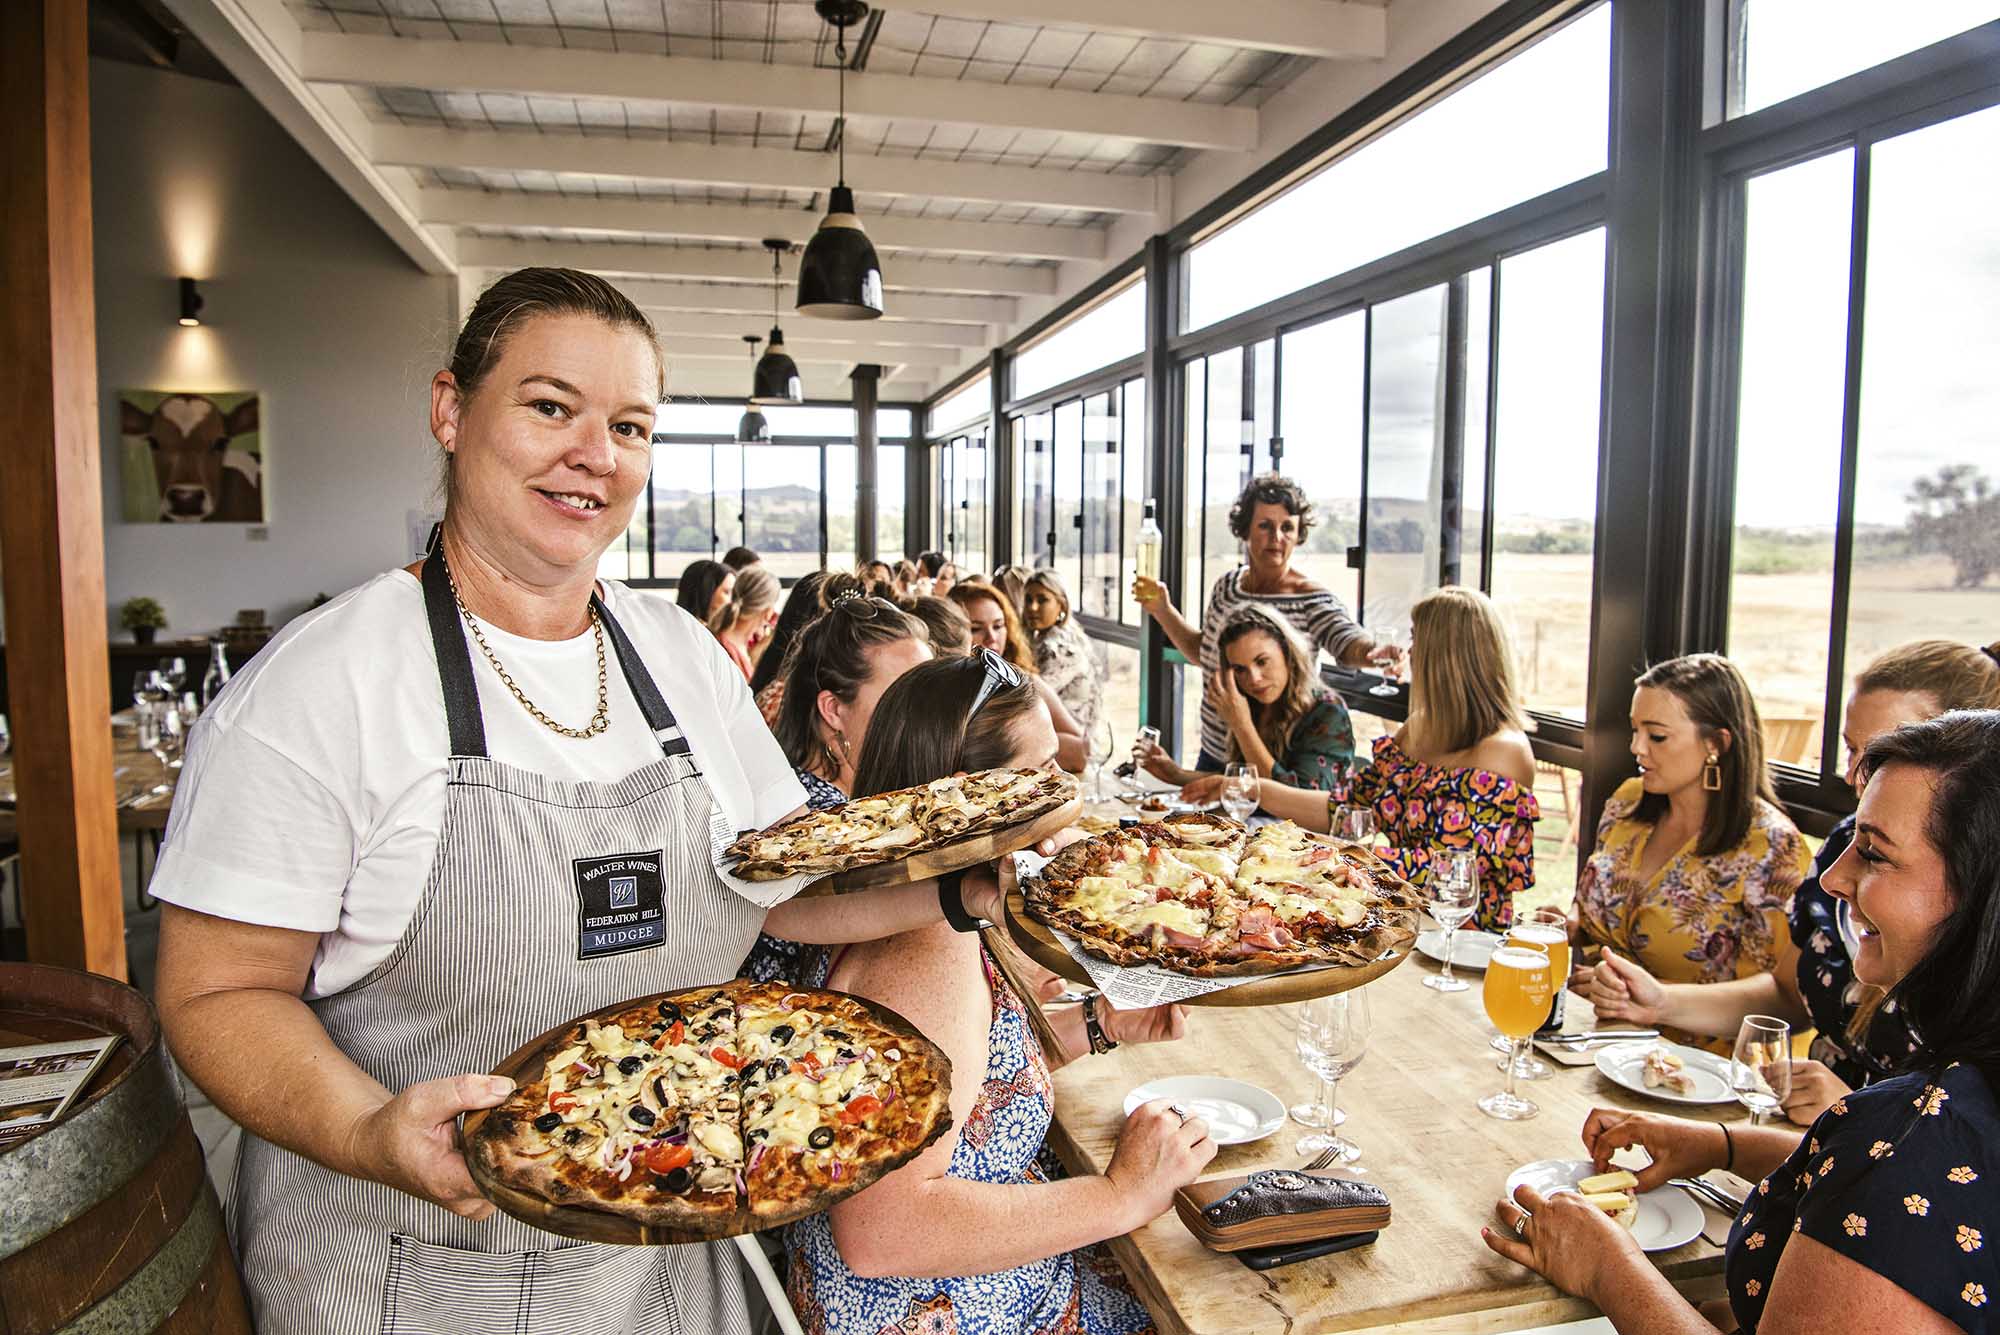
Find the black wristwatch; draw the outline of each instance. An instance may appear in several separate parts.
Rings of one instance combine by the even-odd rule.
[[[1100,1022],[1097,1010],[1100,994],[1094,992],[1085,996],[1081,1007],[1091,1053],[1103,1055],[1119,1047],[1118,1043],[1109,1039]]]
[[[964,907],[961,892],[961,884],[966,873],[962,871],[955,871],[938,878],[938,890],[940,906],[946,922],[955,930],[961,932],[978,932],[989,924],[971,915]]]

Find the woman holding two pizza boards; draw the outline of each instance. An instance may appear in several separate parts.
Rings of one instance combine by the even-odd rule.
[[[157,1000],[181,1068],[246,1130],[231,1219],[261,1332],[446,1331],[695,1332],[748,1330],[743,1283],[727,1248],[570,1245],[497,1212],[475,1189],[456,1143],[456,1118],[501,1103],[512,1082],[483,1074],[533,1034],[627,998],[729,979],[761,929],[816,943],[879,939],[940,919],[935,882],[779,904],[798,882],[775,882],[759,903],[714,870],[715,836],[769,825],[801,807],[803,794],[736,669],[697,620],[594,577],[600,555],[623,534],[646,480],[664,365],[650,324],[608,283],[571,270],[533,269],[505,276],[480,298],[432,387],[431,432],[445,452],[447,505],[441,540],[421,563],[381,575],[292,623],[241,673],[196,730],[153,890],[165,902]]]

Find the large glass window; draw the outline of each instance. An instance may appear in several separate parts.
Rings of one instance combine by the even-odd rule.
[[[981,418],[988,416],[991,410],[990,376],[983,372],[934,405],[929,412],[929,434],[935,438],[969,425]]]
[[[1016,354],[1012,371],[1012,399],[1025,399],[1142,352],[1145,343],[1144,322],[1148,287],[1142,278]]]
[[[1610,71],[1610,6],[1601,5],[1460,86],[1425,109],[1360,146],[1193,248],[1187,258],[1187,328],[1199,328],[1395,252],[1606,168]]]
[[[1083,506],[1084,405],[1081,400],[1071,400],[1058,405],[1053,414],[1052,483],[1053,506],[1048,533],[1048,559],[1039,563],[1054,566],[1060,573],[1074,596],[1078,580]]]
[[[1091,396],[1079,405],[1082,417],[1082,483],[1079,569],[1070,584],[1077,611],[1102,618],[1115,620],[1120,608],[1121,546],[1124,510],[1120,500],[1122,435],[1120,411],[1123,396],[1121,390]]]
[[[1019,563],[1030,567],[1050,564],[1054,542],[1055,502],[1052,460],[1054,413],[1046,411],[1012,419],[1013,439],[1019,443],[1022,507],[1015,546]]]
[[[1117,586],[1118,620],[1135,628],[1143,623],[1143,613],[1128,593],[1137,572],[1136,558],[1138,535],[1144,518],[1144,500],[1151,492],[1148,450],[1146,380],[1136,378],[1123,384],[1118,398],[1122,405],[1119,418],[1123,438],[1119,447],[1122,457],[1120,569]]]
[[[1361,620],[1381,638],[1405,626],[1413,602],[1439,583],[1445,428],[1445,339],[1448,287],[1442,284],[1375,306],[1370,313],[1367,504],[1363,535],[1365,604]]]
[[[1358,605],[1358,570],[1349,566],[1347,550],[1360,544],[1366,314],[1359,311],[1285,333],[1281,341],[1283,376],[1281,412],[1284,472],[1300,484],[1315,506],[1315,526],[1294,562],[1302,574],[1334,591],[1350,609]]]
[[[1742,0],[1736,62],[1741,113],[1751,112],[1910,52],[2000,17],[2000,0],[1922,0],[1918,3],[1885,5],[1876,0]]]
[[[795,578],[822,566],[822,464],[820,451],[813,447],[786,445],[743,446],[744,544],[758,552],[765,567],[782,578]],[[851,479],[843,497],[849,534],[852,530],[853,494]]]
[[[939,453],[940,522],[937,529],[943,550],[963,575],[987,572],[988,496],[988,455],[986,434],[983,429],[953,437],[944,443]]]
[[[893,563],[900,556],[914,557],[916,552],[906,552],[906,470],[904,445],[877,444],[876,553]]]

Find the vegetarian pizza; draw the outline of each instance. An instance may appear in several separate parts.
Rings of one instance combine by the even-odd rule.
[[[1198,814],[1101,834],[1063,849],[1022,891],[1030,915],[1073,936],[1092,954],[1122,965],[1155,964],[1180,973],[1207,977],[1267,973],[1309,965],[1363,965],[1414,941],[1420,903],[1414,891],[1366,849],[1282,821],[1251,831],[1222,817]]]
[[[618,1216],[690,1239],[713,1238],[779,1225],[825,1209],[913,1158],[949,1126],[949,1058],[900,1017],[880,1006],[842,993],[738,981],[623,1004],[566,1026],[528,1063],[513,1094],[472,1131],[465,1150],[476,1180],[498,1184],[548,1203]]]
[[[855,799],[837,808],[805,813],[767,829],[742,835],[724,851],[736,876],[749,881],[777,880],[796,875],[822,876],[892,861],[1012,826],[1026,824],[1075,800],[1081,791],[1073,775],[1039,769],[993,769],[943,778],[918,786]]]

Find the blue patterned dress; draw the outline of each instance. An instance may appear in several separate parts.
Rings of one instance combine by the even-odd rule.
[[[787,1229],[790,1301],[808,1335],[1139,1335],[1155,1328],[1105,1248],[1096,1245],[993,1274],[951,1278],[859,1277],[847,1268],[835,1244],[829,1215],[819,1213]],[[981,957],[994,1005],[985,1078],[973,1110],[958,1133],[948,1175],[972,1181],[1011,1185],[1048,1181],[1036,1160],[1051,1121],[1053,1097],[1049,1071],[1021,1002],[982,950]]]

